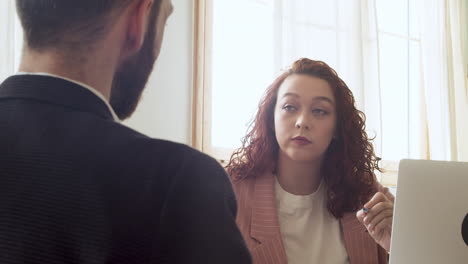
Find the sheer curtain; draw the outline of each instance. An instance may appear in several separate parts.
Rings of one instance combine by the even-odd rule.
[[[333,1],[305,0],[276,0],[277,5],[275,34],[277,39],[275,63],[277,68],[283,68],[302,56],[325,61],[338,72],[353,92],[356,99],[358,108],[366,113],[368,134],[377,138],[374,142],[377,154],[389,162],[389,170],[396,170],[397,161],[402,158],[411,158],[449,160],[468,160],[468,95],[466,83],[466,2],[462,0],[397,0],[393,1],[377,0],[337,0]]]
[[[449,28],[446,32],[447,50],[448,52],[447,61],[449,72],[448,76],[449,90],[449,104],[451,107],[450,113],[451,117],[451,128],[452,138],[451,147],[453,160],[468,161],[468,95],[467,78],[468,74],[467,67],[467,29],[467,2],[464,0],[451,0],[446,2],[446,24]]]
[[[293,1],[283,0],[277,0],[275,33],[277,39],[275,48],[277,69],[285,68],[300,57],[307,57],[313,59],[325,61],[341,75],[353,91],[360,107],[364,106],[363,98],[364,94],[362,89],[364,78],[362,72],[366,62],[363,60],[365,49],[363,49],[363,23],[368,23],[367,18],[365,21],[361,20],[361,3],[366,1],[354,0],[323,1],[319,0],[297,0]]]
[[[22,37],[21,26],[17,18],[14,0],[4,0],[0,2],[0,56],[1,60],[0,67],[0,82],[10,75],[15,73],[17,71],[22,47]]]
[[[468,94],[466,84],[467,73],[466,38],[466,2],[462,0],[429,0],[422,5],[421,27],[422,38],[424,91],[425,91],[428,138],[428,153],[427,158],[435,159],[468,161]]]
[[[375,146],[378,154],[382,155],[382,140],[384,136],[381,104],[382,96],[380,86],[380,74],[378,28],[375,1],[369,0],[340,0],[332,1],[310,0],[299,0],[293,1],[284,0],[278,1],[277,16],[278,26],[276,32],[280,41],[276,48],[277,56],[277,68],[285,68],[298,58],[303,57],[324,61],[337,71],[340,76],[347,84],[355,96],[357,107],[366,113],[367,119],[366,123],[368,132],[371,137],[376,137]]]

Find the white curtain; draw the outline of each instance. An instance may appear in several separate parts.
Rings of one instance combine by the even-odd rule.
[[[361,3],[366,1],[354,0],[323,1],[319,0],[277,0],[277,7],[275,32],[276,36],[275,47],[277,68],[286,68],[294,61],[301,57],[307,57],[313,59],[325,61],[341,75],[354,90],[359,106],[363,108],[363,91],[357,87],[363,87],[364,78],[362,72],[364,66],[363,55],[363,49],[361,11]]]
[[[17,71],[22,45],[22,36],[21,27],[16,15],[15,2],[14,0],[2,0],[0,3],[0,74],[0,82],[10,75],[15,73]]]
[[[427,116],[428,146],[428,154],[426,158],[442,160],[451,160],[450,144],[451,140],[449,106],[449,93],[447,55],[447,45],[444,32],[445,30],[445,1],[435,0],[427,1],[422,5],[421,26],[422,59],[423,71],[423,84],[425,96],[425,109]]]
[[[467,63],[466,48],[466,2],[462,0],[432,0],[424,2],[421,23],[423,62],[424,69],[423,73],[424,87],[426,98],[426,110],[428,125],[428,158],[435,159],[468,161],[468,99],[466,83],[467,72],[466,67]]]
[[[467,31],[468,29],[466,15],[467,17],[467,4],[466,0],[450,0],[446,2],[446,24],[450,29],[445,31],[448,45],[447,50],[448,51],[447,62],[449,70],[448,78],[449,84],[449,104],[451,107],[451,124],[450,128],[452,133],[451,151],[453,160],[468,161],[468,92],[467,79],[468,75],[467,66]]]
[[[280,36],[276,42],[277,62],[276,68],[285,68],[300,57],[307,57],[312,59],[324,61],[337,71],[340,76],[352,90],[356,100],[357,107],[366,112],[367,120],[366,124],[370,136],[376,136],[375,146],[378,154],[382,154],[382,140],[384,133],[382,126],[381,99],[379,57],[379,48],[377,26],[376,8],[374,0],[342,0],[332,1],[310,0],[279,0],[276,20],[279,21],[275,33]]]
[[[380,63],[380,55],[379,51],[380,47],[378,28],[378,20],[376,3],[372,0],[363,0],[358,2],[360,3],[360,24],[361,34],[360,34],[362,54],[363,67],[359,69],[361,71],[354,73],[361,75],[364,81],[362,85],[357,87],[361,92],[354,95],[357,97],[362,96],[361,100],[363,103],[361,109],[366,115],[366,125],[370,137],[375,137],[374,147],[377,154],[381,157],[383,156],[383,140],[386,135],[383,128],[382,91],[380,74],[381,70]]]
[[[387,160],[397,161],[401,158],[414,158],[448,160],[468,160],[468,108],[466,36],[466,0],[411,0],[407,1],[365,0],[341,0],[331,1],[309,0],[276,0],[277,5],[275,34],[276,68],[285,68],[301,56],[325,61],[338,72],[352,90],[356,99],[358,108],[364,111],[367,117],[366,125],[370,136],[376,136],[374,143],[377,154]],[[409,20],[400,33],[395,28],[398,20]],[[416,18],[419,17],[419,24],[411,22]],[[394,80],[405,76],[405,81]],[[393,17],[397,13],[403,17]]]

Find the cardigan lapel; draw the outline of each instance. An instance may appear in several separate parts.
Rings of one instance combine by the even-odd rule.
[[[276,204],[275,189],[275,179],[273,174],[269,172],[256,177],[254,185],[254,194],[252,210],[250,236],[260,244],[252,250],[252,254],[256,263],[281,264],[287,264],[287,259],[281,236]]]
[[[251,221],[250,226],[250,237],[260,244],[251,250],[252,256],[255,264],[287,264],[287,259],[281,236],[277,210],[275,191],[275,179],[273,173],[269,172],[256,177],[254,183],[254,191]],[[370,264],[378,263],[378,246],[368,233],[366,228],[357,218],[354,213],[346,213],[340,221],[343,232],[345,246],[350,260],[350,264]]]
[[[378,256],[378,246],[368,232],[364,225],[360,223],[355,214],[356,213],[346,213],[341,220],[340,220],[343,232],[345,245],[349,258],[350,264],[354,264],[379,263]]]

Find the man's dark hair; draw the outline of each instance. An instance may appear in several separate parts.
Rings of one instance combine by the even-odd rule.
[[[16,0],[17,11],[24,30],[24,36],[28,47],[37,50],[41,50],[51,48],[60,48],[67,47],[75,49],[81,45],[86,46],[92,43],[106,32],[108,25],[113,21],[110,21],[111,15],[116,14],[115,11],[123,10],[133,1],[140,1],[138,0]],[[159,2],[161,1],[155,1],[155,8],[159,8]]]

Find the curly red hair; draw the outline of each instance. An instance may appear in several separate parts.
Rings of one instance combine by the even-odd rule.
[[[325,80],[331,87],[336,100],[337,122],[337,138],[331,142],[325,154],[324,162],[322,166],[322,174],[327,185],[328,209],[336,218],[342,217],[344,213],[357,211],[373,194],[376,190],[375,169],[380,171],[379,164],[380,158],[375,155],[371,141],[365,130],[365,115],[355,107],[355,101],[351,91],[344,82],[330,66],[323,62],[302,58],[293,63],[290,69],[278,77],[269,87],[259,105],[257,113],[249,128],[247,135],[242,140],[242,146],[233,153],[226,168],[233,181],[237,181],[247,177],[254,177],[270,169],[275,169],[278,156],[279,145],[276,140],[274,128],[274,108],[276,104],[278,91],[284,80],[292,74],[305,74]]]

